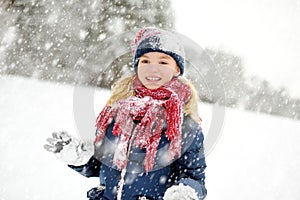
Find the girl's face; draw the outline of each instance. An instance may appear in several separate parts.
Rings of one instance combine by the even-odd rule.
[[[176,61],[170,56],[166,54],[159,52],[149,52],[140,57],[138,64],[137,70],[137,74],[139,79],[146,88],[151,89],[156,89],[168,82],[175,76],[177,76],[180,74],[180,70],[176,63]]]

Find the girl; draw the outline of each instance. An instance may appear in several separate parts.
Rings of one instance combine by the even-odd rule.
[[[97,129],[94,144],[94,152],[86,164],[80,165],[68,165],[73,169],[87,177],[100,177],[100,186],[92,189],[88,192],[88,199],[116,199],[133,200],[140,199],[157,200],[162,199],[166,200],[181,199],[200,200],[205,198],[206,194],[204,171],[206,167],[203,145],[203,135],[198,122],[197,107],[197,95],[192,84],[181,76],[184,72],[184,50],[178,39],[174,33],[155,28],[144,28],[138,32],[132,44],[133,62],[135,74],[121,79],[115,83],[112,89],[112,94],[105,107],[98,116],[96,124]],[[77,161],[82,160],[81,155],[86,152],[85,145],[64,132],[54,135],[45,148],[60,155],[66,150],[74,149],[77,153]],[[71,144],[75,141],[77,145]]]

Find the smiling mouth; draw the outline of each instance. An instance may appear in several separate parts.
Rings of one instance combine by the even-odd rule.
[[[146,80],[153,81],[158,81],[162,79],[158,77],[157,77],[145,77]]]

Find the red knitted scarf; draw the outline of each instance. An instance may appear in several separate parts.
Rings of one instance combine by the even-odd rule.
[[[150,90],[144,87],[137,77],[134,81],[134,90],[137,95],[117,101],[113,106],[107,106],[102,110],[97,118],[96,127],[97,125],[97,133],[95,141],[94,140],[95,145],[100,144],[105,135],[106,129],[115,117],[115,122],[112,133],[120,138],[114,156],[113,163],[120,169],[126,168],[127,163],[128,153],[130,150],[132,144],[138,147],[146,149],[146,154],[144,164],[146,172],[149,172],[154,166],[157,148],[160,140],[163,127],[165,120],[167,123],[167,127],[165,133],[170,141],[170,146],[168,151],[170,160],[176,156],[180,157],[181,149],[181,130],[183,107],[190,97],[191,91],[189,86],[181,82],[177,78],[173,78],[171,81],[157,89]],[[133,131],[134,122],[138,122],[134,130]]]

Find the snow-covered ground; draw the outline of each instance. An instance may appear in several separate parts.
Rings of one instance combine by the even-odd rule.
[[[17,77],[0,76],[0,200],[13,200],[17,199],[34,200],[64,200],[69,199],[80,200],[85,199],[87,190],[98,184],[97,178],[85,178],[68,168],[65,163],[57,160],[55,156],[42,149],[46,139],[53,131],[66,130],[70,133],[80,135],[77,130],[83,130],[82,126],[87,126],[86,130],[94,130],[94,119],[108,97],[108,91],[91,88],[83,88]],[[207,157],[207,178],[208,200],[240,200],[255,199],[270,200],[279,199],[296,200],[300,199],[300,167],[300,121],[247,112],[242,110],[226,109],[224,125],[218,142],[215,147]],[[202,103],[200,108],[204,132],[209,132],[213,107]],[[77,116],[84,115],[84,110],[92,106],[83,104],[92,102],[94,116],[93,117]],[[85,102],[85,95],[94,94],[94,100]],[[91,131],[88,136],[92,137],[94,133]]]

